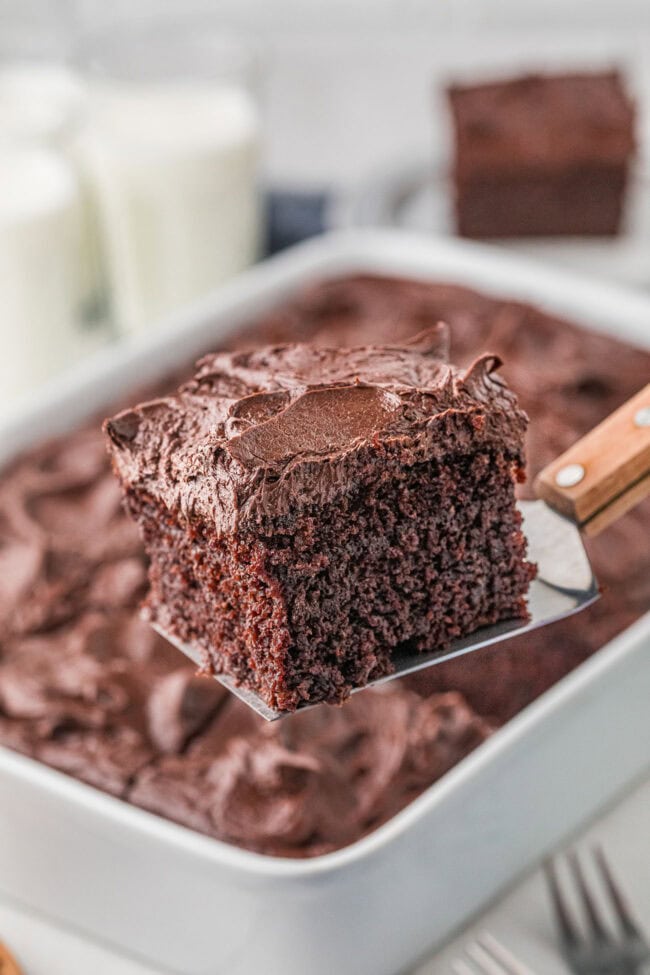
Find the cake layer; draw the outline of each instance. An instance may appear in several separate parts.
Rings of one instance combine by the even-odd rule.
[[[198,527],[189,538],[184,524],[172,523],[167,512],[153,506],[137,512],[151,561],[147,614],[168,632],[201,649],[208,671],[228,674],[263,697],[271,707],[292,711],[303,702],[343,701],[353,689],[393,672],[395,654],[446,648],[453,640],[487,624],[527,615],[524,597],[531,577],[513,494],[512,460],[497,454],[457,458],[441,466],[418,465],[406,476],[378,491],[363,492],[286,522],[274,536],[214,542]]]
[[[614,234],[620,229],[623,217],[623,204],[626,179],[625,171],[619,167],[593,166],[558,173],[536,174],[523,173],[518,176],[468,179],[456,184],[456,220],[459,233],[469,237],[571,236],[601,236]]]

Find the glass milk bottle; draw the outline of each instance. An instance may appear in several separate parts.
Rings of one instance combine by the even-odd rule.
[[[0,288],[0,335],[3,351],[0,361],[0,414],[12,409],[16,396],[27,393],[37,394],[43,382],[81,356],[89,344],[88,309],[94,302],[98,284],[87,231],[83,192],[73,163],[68,154],[68,144],[81,111],[83,92],[72,74],[57,62],[25,58],[19,49],[0,61]]]
[[[152,326],[163,317],[204,294],[252,262],[257,255],[260,218],[256,184],[259,147],[259,119],[252,81],[253,62],[248,52],[232,39],[172,29],[141,33],[115,33],[87,40],[79,60],[89,88],[89,112],[77,150],[97,208],[113,318],[120,332],[135,332]]]
[[[0,413],[9,408],[16,396],[38,388],[43,381],[70,363],[78,355],[82,297],[79,269],[83,245],[81,203],[74,175],[63,158],[46,148],[30,146],[9,146],[0,144],[0,183],[3,189],[0,199],[0,330],[3,349],[0,358]]]

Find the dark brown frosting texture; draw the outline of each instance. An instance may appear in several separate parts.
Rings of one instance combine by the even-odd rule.
[[[185,694],[168,692],[164,719],[157,717],[162,689],[178,670],[178,654],[138,617],[138,608],[146,589],[146,568],[137,531],[123,512],[119,489],[111,475],[98,424],[33,451],[3,474],[0,492],[0,738],[9,734],[13,746],[119,796],[133,776],[160,750],[179,748],[216,711],[226,693],[214,680],[201,680],[198,694],[191,668],[183,671]]]
[[[165,808],[173,795],[176,817],[186,822],[189,816],[196,828],[242,846],[293,857],[308,845],[313,853],[322,853],[350,842],[393,815],[399,807],[398,796],[416,796],[432,778],[437,778],[489,736],[490,726],[467,706],[461,696],[450,692],[424,700],[398,686],[360,694],[340,709],[315,709],[284,719],[281,725],[268,725],[251,715],[220,713],[206,733],[190,747],[182,763],[176,758],[164,759],[140,777],[131,794],[132,801],[155,811]]]
[[[388,426],[400,406],[399,398],[377,387],[357,385],[318,389],[307,389],[294,400],[283,403],[276,398],[273,405],[280,406],[279,413],[259,423],[252,412],[245,418],[250,425],[240,433],[229,439],[227,449],[230,455],[248,467],[267,466],[286,463],[299,453],[322,454],[334,450],[342,450],[356,440],[371,440],[374,434]],[[278,394],[257,394],[259,398],[267,399]]]
[[[521,168],[554,167],[565,165],[613,165],[626,162],[634,149],[634,107],[618,72],[580,73],[554,75],[532,74],[510,79],[449,87],[449,97],[457,136],[463,150],[462,175],[476,171],[488,177],[492,171],[511,171],[514,176],[521,175]]]
[[[440,323],[398,346],[329,349],[300,344],[269,347],[246,353],[217,353],[201,360],[196,376],[174,397],[142,404],[111,419],[106,425],[116,470],[127,490],[135,485],[145,488],[171,509],[179,508],[188,517],[206,518],[222,533],[247,520],[277,513],[300,504],[325,503],[359,481],[347,473],[352,452],[379,450],[401,450],[402,463],[417,463],[483,441],[509,451],[514,461],[520,461],[520,442],[526,421],[512,394],[494,372],[500,361],[492,355],[481,356],[466,373],[447,363],[448,330]]]

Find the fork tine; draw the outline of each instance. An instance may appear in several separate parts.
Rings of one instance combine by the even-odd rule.
[[[550,857],[544,864],[544,869],[551,898],[564,950],[572,950],[579,946],[583,940],[581,935],[572,918],[570,910],[562,893],[559,882],[555,860]]]
[[[477,941],[467,946],[465,950],[468,956],[479,969],[482,975],[512,975],[507,970],[503,968],[500,962],[496,961],[480,943]]]
[[[589,924],[593,937],[602,943],[610,939],[587,883],[579,860],[574,850],[567,854],[567,859],[575,881]]]
[[[462,960],[458,959],[452,963],[452,972],[456,975],[475,975],[475,970]]]
[[[629,907],[620,888],[615,882],[610,868],[604,854],[602,847],[596,845],[593,850],[593,854],[616,916],[622,930],[630,937],[642,939],[642,935],[633,918]]]
[[[488,932],[483,932],[481,936],[477,939],[478,943],[492,958],[503,966],[504,971],[510,975],[533,975],[530,969],[521,962],[503,945],[492,935]]]

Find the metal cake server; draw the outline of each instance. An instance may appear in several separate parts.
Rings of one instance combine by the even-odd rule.
[[[394,672],[355,690],[361,690],[419,671],[446,660],[527,633],[584,609],[599,597],[599,589],[583,541],[583,534],[593,537],[650,494],[650,389],[649,385],[542,471],[535,483],[535,492],[540,500],[519,502],[523,517],[523,529],[528,541],[528,559],[537,564],[538,572],[528,592],[529,620],[508,620],[484,627],[454,642],[444,650],[411,654],[394,653]],[[266,720],[272,721],[291,713],[272,709],[254,692],[238,685],[228,675],[214,675],[223,685]],[[202,662],[201,650],[179,640],[157,625],[152,624],[160,634],[200,666]],[[306,704],[298,709],[303,710],[317,705]]]

